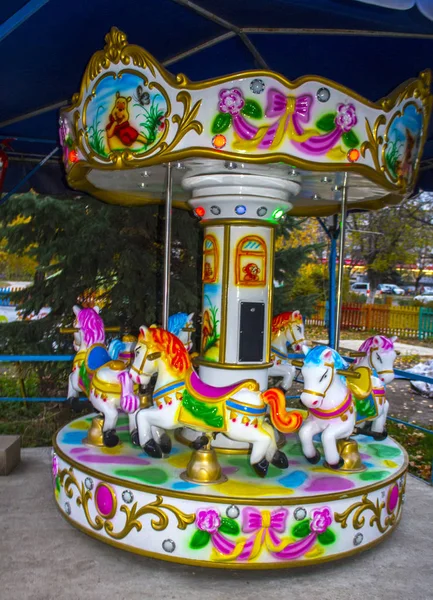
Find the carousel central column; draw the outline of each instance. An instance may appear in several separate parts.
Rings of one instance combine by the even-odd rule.
[[[300,184],[296,177],[289,175],[289,168],[279,165],[260,166],[209,160],[192,167],[183,179],[183,186],[193,192],[189,203],[204,226],[203,261],[202,275],[203,289],[201,351],[196,363],[200,365],[200,377],[206,384],[224,386],[246,378],[256,379],[262,390],[268,388],[268,369],[270,365],[270,340],[272,313],[275,228],[281,218],[292,206],[288,199],[299,192]]]

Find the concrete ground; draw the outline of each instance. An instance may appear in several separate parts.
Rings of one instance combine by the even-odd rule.
[[[229,598],[247,600],[366,600],[431,600],[433,596],[432,542],[433,526],[433,489],[409,476],[403,519],[397,530],[379,546],[367,552],[341,562],[327,564],[320,567],[293,570],[246,572],[197,568],[171,564],[138,556],[112,548],[75,530],[62,519],[55,506],[51,489],[50,452],[48,448],[22,450],[22,464],[9,477],[0,477],[0,600],[178,600],[224,600]]]

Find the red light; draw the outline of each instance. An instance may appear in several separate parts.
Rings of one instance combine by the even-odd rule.
[[[79,159],[78,154],[76,150],[72,150],[71,152],[70,150],[69,158],[70,162],[74,162],[72,163],[78,162]]]
[[[227,141],[225,136],[221,134],[218,134],[213,137],[212,142],[213,146],[217,149],[221,149],[225,146]]]
[[[200,217],[200,218],[204,216],[206,212],[206,210],[202,207],[200,206],[196,208],[195,211],[196,216]]]
[[[349,161],[353,163],[354,162],[358,161],[360,154],[359,150],[355,148],[348,150],[348,152],[347,157]]]

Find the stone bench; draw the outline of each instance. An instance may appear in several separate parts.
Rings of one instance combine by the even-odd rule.
[[[20,435],[0,435],[0,476],[9,474],[20,462]]]

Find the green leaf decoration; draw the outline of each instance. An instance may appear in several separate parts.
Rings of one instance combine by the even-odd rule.
[[[303,538],[309,535],[310,531],[310,519],[304,519],[304,520],[295,525],[292,530],[292,535],[297,538]]]
[[[261,105],[256,101],[251,99],[247,99],[241,111],[243,115],[248,116],[254,119],[259,119],[263,118],[263,111]]]
[[[199,549],[203,548],[207,545],[209,541],[211,536],[210,535],[207,531],[200,530],[198,529],[194,534],[191,539],[190,542],[190,548],[195,549]]]
[[[349,131],[344,133],[342,136],[343,143],[349,148],[354,148],[360,145],[360,141],[358,137],[353,130]]]
[[[319,534],[317,538],[320,544],[325,545],[329,545],[334,543],[336,539],[336,535],[335,534],[332,530],[328,528],[325,532]]]
[[[335,112],[333,113],[327,113],[320,117],[316,123],[316,127],[320,130],[325,132],[329,132],[334,130],[336,126],[335,121],[336,114]]]
[[[220,405],[223,403],[211,404],[193,398],[185,388],[183,395],[182,407],[191,413],[195,417],[203,422],[207,426],[217,429],[222,429],[225,420],[218,410],[222,410]]]
[[[55,480],[55,485],[57,493],[58,492],[60,492],[61,487],[60,482],[60,478],[58,475]]]
[[[238,535],[240,532],[240,528],[237,522],[234,520],[230,518],[225,518],[225,517],[221,519],[221,524],[219,528],[219,532],[231,535]]]
[[[213,134],[223,133],[230,127],[232,119],[231,115],[229,113],[225,113],[219,112],[215,118],[212,124],[211,130]]]

